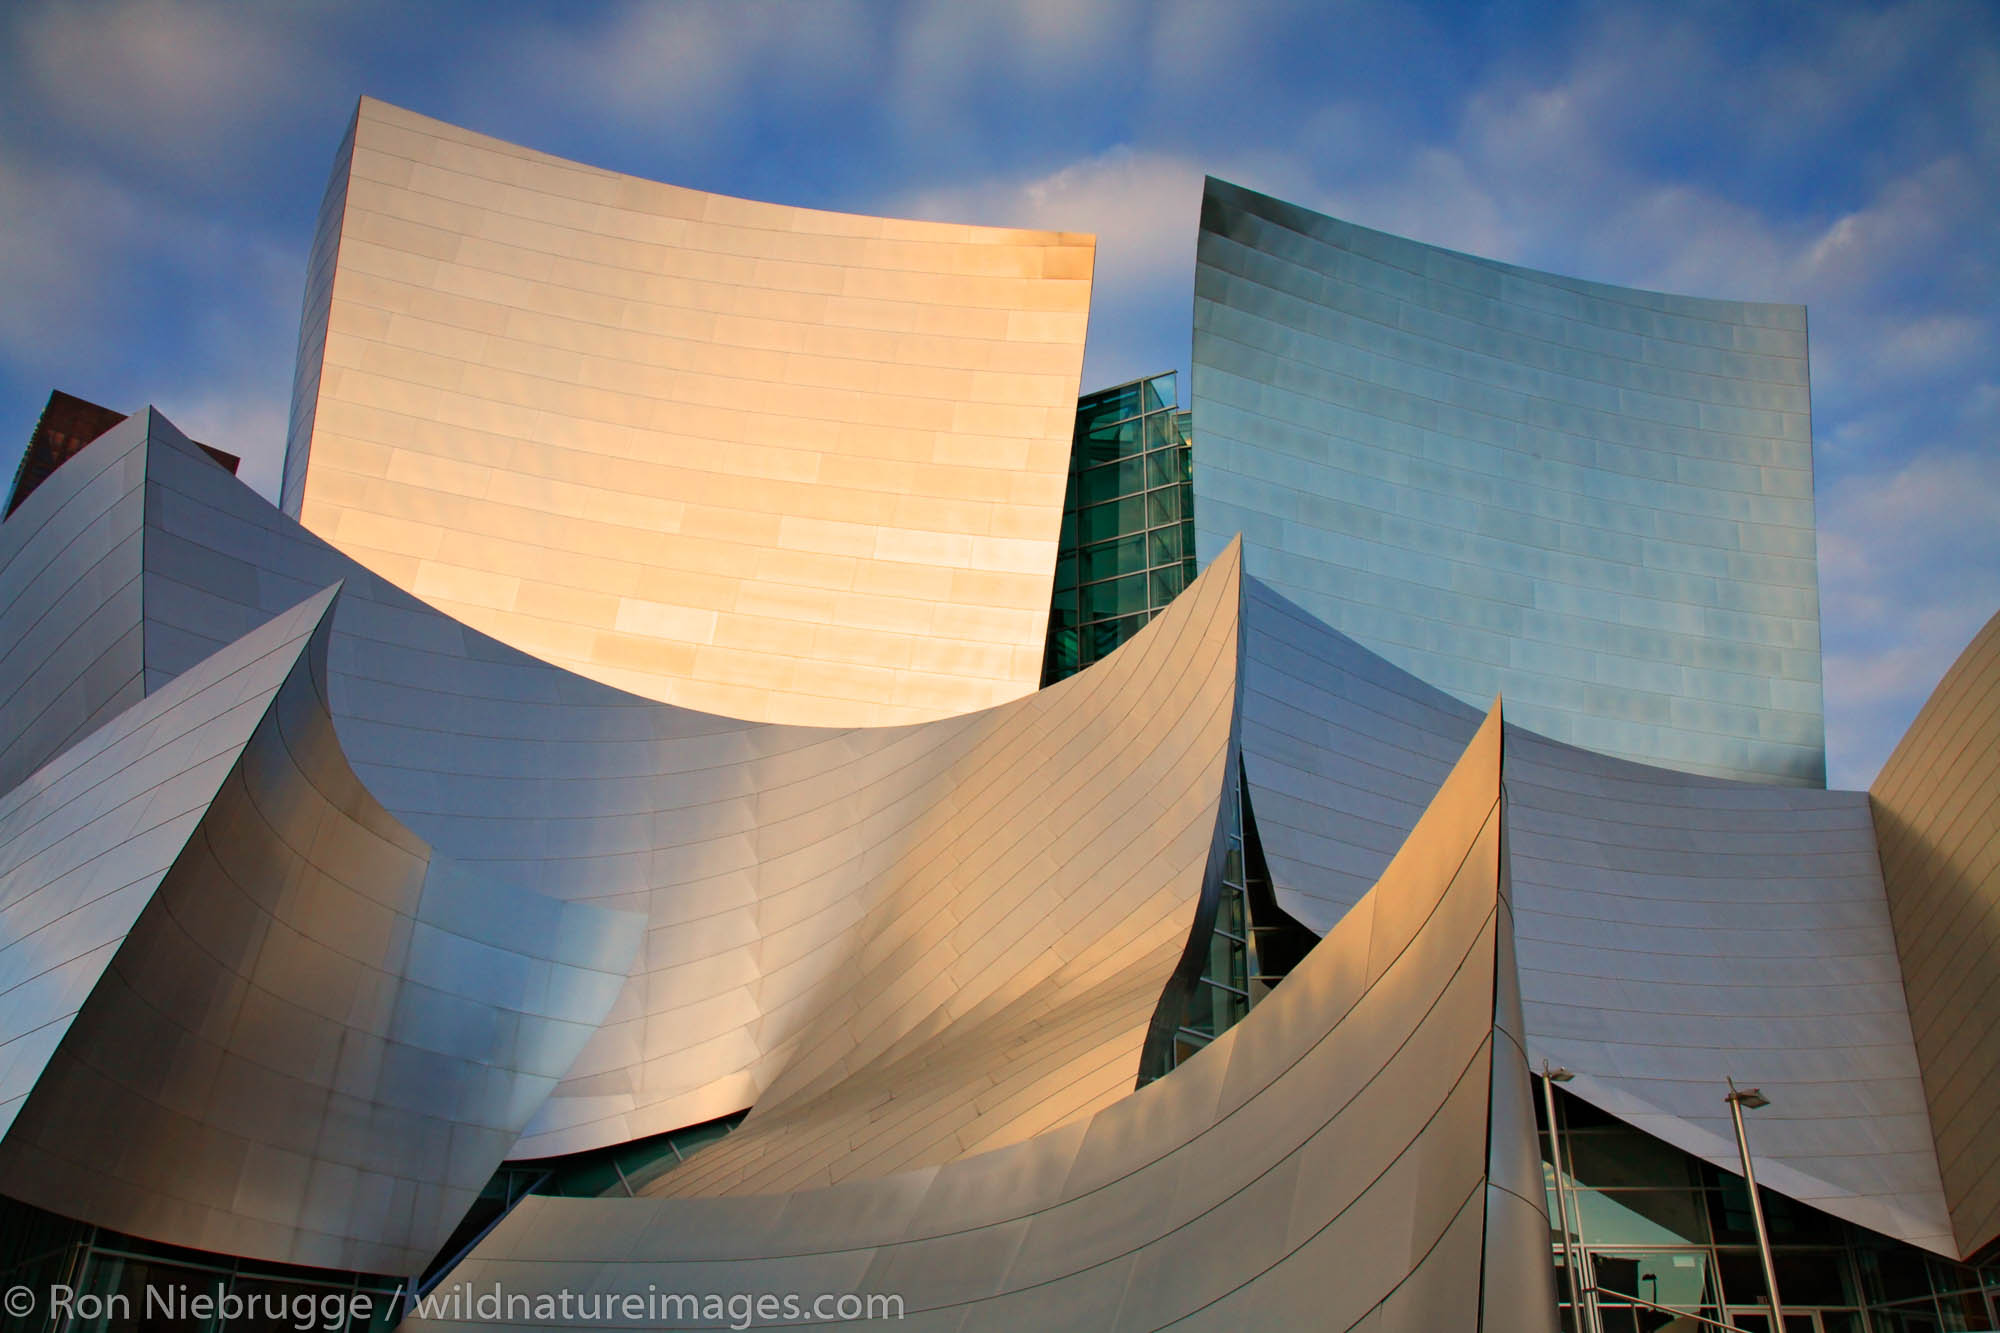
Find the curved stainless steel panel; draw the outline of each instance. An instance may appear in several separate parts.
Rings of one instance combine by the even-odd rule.
[[[486,640],[367,573],[272,511],[153,417],[146,457],[146,640],[164,677],[320,585],[347,578],[330,646],[328,691],[343,747],[362,780],[400,821],[480,877],[645,913],[651,921],[640,975],[514,1153],[599,1147],[749,1106],[808,1042],[816,986],[848,965],[866,905],[835,887],[893,867],[865,821],[947,781],[1002,736],[1001,711],[912,728],[849,733],[736,723],[633,699]],[[1865,809],[1859,796],[1730,784],[1610,761],[1521,734],[1509,765],[1527,1025],[1532,1049],[1580,1071],[1575,1091],[1726,1167],[1728,1133],[1714,1089],[1726,1073],[1758,1079],[1792,1114],[1760,1120],[1771,1185],[1891,1235],[1952,1249]],[[1386,863],[1477,720],[1468,708],[1389,666],[1252,580],[1246,587],[1243,747],[1267,852],[1289,909],[1324,930]],[[1745,941],[1759,941],[1759,973],[1746,981]],[[772,1170],[811,1172],[809,1152]]]
[[[452,1281],[528,1297],[565,1290],[592,1296],[704,1291],[897,1293],[915,1327],[1012,1328],[1310,1327],[1394,1331],[1554,1329],[1554,1298],[1537,1173],[1527,1083],[1502,965],[1506,922],[1499,783],[1501,730],[1497,710],[1379,885],[1249,1017],[1172,1074],[1070,1126],[958,1162],[771,1199],[527,1200],[457,1270]],[[408,1324],[419,1329],[473,1328],[474,1320],[446,1312]],[[657,1306],[637,1323],[656,1328],[700,1325]]]
[[[332,601],[331,589],[274,619],[96,730],[0,797],[0,1135],[5,1135],[78,1013],[196,828]]]
[[[638,918],[482,879],[439,858],[370,798],[342,758],[325,705],[326,593],[183,676],[153,699],[218,699],[234,707],[215,722],[184,732],[174,711],[140,705],[142,735],[172,738],[167,754],[223,750],[169,788],[142,788],[144,806],[186,812],[151,837],[172,865],[110,898],[91,897],[104,873],[49,884],[50,856],[25,861],[11,877],[71,910],[41,936],[70,937],[107,902],[122,908],[123,935],[79,958],[99,969],[74,1013],[0,1143],[8,1193],[34,1204],[126,1233],[260,1259],[384,1273],[415,1272],[430,1258],[610,1008],[638,946]],[[147,770],[135,766],[80,803],[108,800]],[[265,641],[289,629],[289,660]],[[271,678],[260,693],[245,660]]]
[[[1980,631],[1945,675],[1869,790],[1881,861],[1952,1223],[1960,1252],[1967,1256],[2000,1244],[2000,614]]]
[[[801,996],[808,1013],[743,1127],[656,1183],[658,1192],[678,1196],[783,1192],[933,1164],[1009,1144],[1090,1113],[1132,1092],[1149,1023],[1188,940],[1220,816],[1235,708],[1240,591],[1233,549],[1118,654],[1071,680],[983,716],[976,744],[952,747],[948,766],[928,763],[894,800],[853,801],[840,819],[862,839],[862,859],[814,892],[859,917],[833,949],[841,961]],[[884,856],[866,844],[889,830],[894,849]],[[785,837],[785,823],[765,823],[764,835]]]
[[[1030,693],[1038,679],[1088,309],[1095,241],[1088,236],[842,215],[679,189],[553,158],[363,98],[324,203],[303,324],[286,482],[287,510],[358,561],[477,629],[597,680],[714,714],[815,725],[884,725],[956,714]]]
[[[646,914],[649,926],[634,980],[513,1154],[526,1157],[599,1147],[705,1120],[771,1096],[802,1094],[846,1059],[904,1058],[930,1034],[917,1026],[949,994],[957,1015],[1036,1028],[1027,1001],[1061,965],[1078,986],[1100,985],[1096,1062],[1062,1099],[982,1116],[967,1145],[1088,1106],[1132,1081],[1139,1047],[1117,1056],[1126,1028],[1142,1029],[1164,975],[1089,976],[1082,962],[1181,947],[1222,785],[1219,765],[1232,714],[1237,588],[1227,567],[1116,661],[1086,679],[991,711],[909,728],[840,732],[732,722],[632,698],[490,642],[366,572],[282,518],[164,429],[149,454],[148,624],[191,652],[261,616],[260,602],[317,579],[347,579],[329,652],[332,707],[345,752],[362,780],[404,824],[479,875]],[[994,895],[983,915],[961,897],[971,891]],[[1179,900],[1156,896],[1173,866]]]
[[[1806,785],[1825,784],[1805,316],[1803,308],[1679,297],[1586,283],[1463,255],[1362,228],[1210,179],[1205,193],[1197,257],[1193,375],[1195,524],[1204,559],[1241,531],[1248,570],[1324,621],[1457,698],[1475,705],[1502,691],[1517,725],[1595,750],[1693,772]]]
[[[1516,729],[1508,737],[1509,838],[1529,1053],[1577,1072],[1568,1090],[1680,1147],[1732,1170],[1737,1150],[1722,1097],[1727,1076],[1760,1085],[1775,1104],[1756,1124],[1760,1182],[1877,1231],[1945,1252],[1952,1246],[1866,801],[1863,794],[1733,783],[1602,757]],[[1282,906],[1318,931],[1333,925],[1419,813],[1477,720],[1471,710],[1332,630],[1255,579],[1246,580],[1243,748],[1259,829]]]
[[[144,446],[152,416],[149,410],[126,419],[48,478],[0,527],[0,794],[9,790],[72,743],[143,698],[147,690],[140,619]]]

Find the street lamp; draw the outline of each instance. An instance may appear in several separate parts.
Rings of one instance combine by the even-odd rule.
[[[1744,1106],[1755,1110],[1770,1104],[1757,1088],[1738,1089],[1729,1077],[1730,1092],[1725,1100],[1730,1107],[1738,1143],[1745,1183],[1748,1190],[1760,1251],[1774,1333],[1784,1333],[1780,1298],[1768,1231],[1755,1177],[1742,1114]]]
[[[1552,1066],[1544,1060],[1542,1091],[1551,1162],[1553,1168],[1558,1215],[1573,1321],[1576,1328],[1582,1330],[1588,1327],[1583,1307],[1582,1284],[1579,1277],[1570,1228],[1564,1168],[1557,1131],[1556,1110],[1553,1088],[1556,1083],[1566,1083],[1575,1076],[1565,1068]]]

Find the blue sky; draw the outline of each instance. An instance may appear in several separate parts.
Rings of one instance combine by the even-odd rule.
[[[128,411],[152,401],[191,434],[244,456],[246,480],[271,494],[280,462],[307,245],[334,148],[361,92],[580,161],[685,185],[808,206],[1096,231],[1100,250],[1085,388],[1187,363],[1196,205],[1205,171],[1373,227],[1565,274],[1689,293],[1805,303],[1810,308],[1828,737],[1833,784],[1865,786],[1940,674],[2000,601],[2000,4],[1765,3],[1408,5],[1264,0],[938,0],[922,3],[330,4],[13,3],[0,21],[0,466],[8,472],[52,386]]]

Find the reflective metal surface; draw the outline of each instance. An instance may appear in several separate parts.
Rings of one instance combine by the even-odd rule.
[[[269,1260],[377,1272],[412,1272],[432,1254],[619,995],[638,945],[639,918],[488,881],[439,858],[368,796],[342,758],[325,705],[326,593],[186,673],[15,791],[8,812],[39,854],[9,857],[9,925],[49,922],[5,952],[68,1012],[28,1034],[7,1075],[31,1083],[0,1143],[0,1170],[13,1197],[132,1235]],[[67,848],[96,851],[132,822],[172,817],[57,878]],[[110,808],[45,852],[34,846],[71,811]],[[14,1022],[42,1017],[13,989],[7,1014]]]
[[[58,469],[0,527],[0,793],[5,793],[68,746],[144,697],[143,644],[139,626],[143,449],[150,414],[142,412],[114,427],[99,443]]]
[[[1198,242],[1193,363],[1195,538],[1204,560],[1240,531],[1248,570],[1314,615],[1457,699],[1476,705],[1503,691],[1517,725],[1591,749],[1693,772],[1806,785],[1825,784],[1805,315],[1802,308],[1680,297],[1587,283],[1462,255],[1332,219],[1210,179]]]
[[[151,458],[158,509],[148,513],[149,586],[177,592],[147,601],[197,651],[201,626],[255,620],[258,600],[296,580],[348,579],[330,650],[331,698],[344,749],[372,793],[433,846],[486,876],[644,914],[650,922],[633,983],[514,1152],[524,1157],[603,1147],[748,1107],[800,1052],[829,1061],[837,1046],[822,1028],[832,996],[852,992],[870,1040],[888,1043],[901,1005],[989,987],[1036,987],[1062,959],[1179,944],[1188,927],[1158,895],[1170,881],[1190,912],[1199,873],[1183,873],[1194,840],[1205,855],[1233,700],[1235,596],[1229,572],[1217,570],[1216,591],[1187,599],[1147,642],[1101,672],[1002,709],[917,727],[839,732],[737,723],[635,699],[493,644],[354,566],[234,484],[218,484],[164,433]],[[943,905],[967,890],[977,866],[981,893],[1061,898],[1108,875],[1097,910],[1076,922],[1014,906],[997,918]],[[1159,840],[1126,869],[1141,819]],[[914,965],[909,952],[928,943],[943,950]],[[1086,816],[1103,787],[1102,828]],[[1132,1022],[1142,1029],[1161,977]],[[1188,791],[1211,812],[1191,816]],[[924,920],[921,944],[901,937]],[[980,924],[950,926],[958,910]]]
[[[2000,943],[2000,615],[1989,621],[1946,674],[1869,789],[1889,906],[1902,959],[1910,1012],[1954,1231],[1961,1253],[1969,1255],[2000,1242]]]
[[[962,713],[1031,692],[1039,674],[1094,260],[1092,237],[836,214],[684,190],[563,161],[363,98],[326,193],[307,286],[284,491],[286,510],[370,569],[484,632],[591,678],[713,714],[819,725],[880,725]]]
[[[201,664],[158,693],[124,712],[0,797],[0,992],[0,1131],[8,1130],[88,997],[199,823],[330,603],[330,592],[316,596]]]
[[[1239,585],[1234,548],[1115,657],[1064,683],[983,716],[978,738],[903,769],[893,801],[858,792],[842,814],[863,848],[850,873],[835,872],[813,891],[855,923],[824,950],[841,961],[808,989],[798,982],[802,1022],[779,1010],[765,1022],[790,1034],[757,1069],[766,1082],[745,1125],[652,1187],[667,1195],[771,1194],[947,1161],[1021,1140],[1101,1108],[1132,1092],[1149,1024],[1188,941],[1220,822],[1236,697]],[[870,846],[878,831],[895,830],[890,848]]]
[[[1721,1092],[1729,1075],[1762,1084],[1785,1113],[1758,1121],[1759,1175],[1767,1186],[1885,1234],[1953,1252],[1896,951],[1864,794],[1726,782],[1600,756],[1514,729],[1508,743],[1509,841],[1530,1055],[1576,1071],[1568,1090],[1675,1145],[1730,1170],[1737,1154]],[[1330,629],[1254,578],[1246,580],[1243,751],[1263,844],[1282,906],[1317,930],[1337,922],[1420,813],[1477,720],[1475,712]]]
[[[1822,771],[1801,330],[1795,311],[1600,289],[1389,239],[1211,183],[1198,294],[1196,480],[1208,570],[1105,661],[1035,694],[1088,280],[1088,238],[842,218],[700,195],[579,168],[364,101],[316,240],[285,496],[306,526],[264,503],[148,409],[82,451],[0,528],[0,1161],[6,1194],[131,1235],[280,1262],[384,1273],[420,1270],[499,1161],[606,1148],[752,1109],[740,1130],[627,1200],[530,1199],[475,1251],[463,1276],[512,1289],[896,1292],[922,1327],[1548,1328],[1553,1298],[1529,1059],[1574,1070],[1570,1092],[1685,1151],[1730,1164],[1725,1079],[1759,1083],[1776,1105],[1754,1125],[1764,1184],[1883,1234],[1958,1255],[1994,1238],[1992,892],[1999,622],[1987,628],[1867,796],[1813,788]],[[1236,760],[1278,904],[1326,937],[1244,1020],[1153,1084],[1132,1089],[1163,992],[1202,946]],[[1477,712],[1500,682],[1552,739]],[[1148,502],[1184,483],[1140,470]]]
[[[1554,1305],[1527,1077],[1511,980],[1499,782],[1501,730],[1497,710],[1376,888],[1247,1019],[1170,1075],[1063,1128],[964,1160],[775,1197],[602,1201],[530,1198],[478,1247],[452,1280],[513,1293],[792,1292],[896,1293],[906,1305],[899,1327],[974,1329],[1318,1328],[1421,1331],[1554,1329]],[[667,1309],[638,1319],[643,1327],[705,1326]],[[477,1326],[449,1315],[409,1323],[425,1330]]]
[[[261,603],[327,578],[349,579],[326,646],[329,710],[359,779],[394,803],[381,816],[467,856],[454,870],[490,906],[537,889],[643,912],[649,925],[626,935],[641,959],[578,1061],[542,1068],[548,1086],[518,1105],[538,1116],[526,1134],[462,1156],[483,1162],[625,1141],[756,1102],[772,1111],[828,1093],[836,1100],[889,1067],[963,1113],[917,1126],[870,1117],[878,1150],[894,1160],[962,1155],[1085,1113],[1130,1089],[1150,1012],[1186,938],[1216,822],[1234,710],[1238,588],[1227,560],[1113,663],[1012,706],[920,727],[843,733],[732,723],[622,696],[479,638],[371,576],[274,513],[157,419],[138,457],[147,483],[144,632],[158,641],[162,679],[265,614]],[[449,1101],[464,1081],[443,1058],[406,1067]],[[809,1176],[846,1169],[849,1153],[806,1155],[788,1166]],[[468,984],[499,985],[491,958],[464,973]],[[347,1267],[379,1268],[387,1254],[348,1251]],[[341,807],[373,805],[358,785]]]

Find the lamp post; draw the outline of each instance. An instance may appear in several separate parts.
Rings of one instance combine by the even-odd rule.
[[[1729,1082],[1730,1092],[1725,1100],[1730,1107],[1738,1143],[1745,1183],[1748,1190],[1758,1241],[1774,1333],[1783,1333],[1784,1327],[1776,1275],[1766,1222],[1754,1174],[1742,1113],[1744,1107],[1756,1109],[1770,1104],[1757,1088],[1737,1089],[1730,1077]]]
[[[1547,1133],[1554,1176],[1559,1226],[1561,1231],[1566,1273],[1575,1328],[1581,1331],[1589,1327],[1584,1311],[1582,1289],[1571,1234],[1564,1167],[1557,1130],[1556,1111],[1553,1089],[1555,1084],[1568,1082],[1574,1075],[1565,1068],[1551,1066],[1545,1059],[1542,1086]]]

